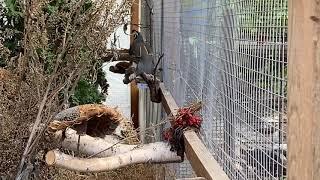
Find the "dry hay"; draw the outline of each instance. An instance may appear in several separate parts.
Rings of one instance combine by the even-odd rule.
[[[35,114],[37,107],[34,98],[34,94],[24,93],[20,93],[32,89],[26,84],[22,82],[19,86],[19,81],[18,77],[7,70],[0,68],[0,157],[1,161],[0,166],[0,176],[10,178],[14,175],[18,164],[20,160],[21,155],[29,134],[28,129],[30,124],[35,117],[30,114]],[[20,92],[18,87],[18,86],[20,87]]]
[[[92,179],[106,180],[146,180],[163,179],[164,171],[164,165],[139,164],[135,165],[126,167],[116,170],[106,172],[96,173],[79,173],[68,170],[62,169],[58,170],[57,173],[52,176],[51,179],[58,180],[75,180],[73,179],[82,180],[94,180]]]
[[[16,125],[16,123],[12,121],[6,121],[6,119],[11,117],[12,113],[11,109],[15,107],[16,100],[15,97],[17,89],[17,83],[18,79],[8,71],[0,68],[0,130],[1,134],[0,138],[1,142],[9,137],[10,137],[11,131],[7,128],[9,128]]]

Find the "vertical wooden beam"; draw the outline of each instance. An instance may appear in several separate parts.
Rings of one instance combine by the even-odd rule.
[[[320,36],[320,6],[318,0],[288,0],[289,4],[289,64],[289,72],[288,76],[289,80],[288,93],[288,127],[288,180],[316,180],[320,179],[320,50],[319,46]]]
[[[140,22],[140,6],[141,0],[132,0],[131,15],[131,24],[139,24]],[[129,31],[135,30],[140,31],[140,30],[139,26],[134,25],[129,27],[131,27],[131,30]],[[133,38],[131,35],[130,41],[132,42]]]
[[[131,115],[134,127],[134,128],[138,128],[139,126],[139,90],[136,83],[134,81],[130,83],[131,100]]]
[[[131,115],[133,118],[132,120],[135,128],[138,128],[139,126],[139,115],[138,117],[139,111],[139,90],[136,83],[135,82],[131,82],[130,84],[131,94]],[[140,0],[132,0],[131,15],[131,23],[134,24],[139,24],[140,22]],[[129,30],[135,30],[139,31],[139,27],[137,26],[129,26],[133,29]],[[133,41],[133,37],[131,35],[130,39],[131,43]]]

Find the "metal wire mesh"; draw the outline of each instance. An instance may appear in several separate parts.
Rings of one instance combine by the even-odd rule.
[[[153,48],[155,54],[164,53],[163,66],[163,80],[180,106],[200,99],[204,104],[202,111],[203,123],[201,133],[202,140],[231,179],[281,179],[286,176],[286,156],[287,148],[286,144],[287,64],[287,0],[178,0],[174,1],[166,0],[154,0],[150,3],[153,8],[152,23]]]

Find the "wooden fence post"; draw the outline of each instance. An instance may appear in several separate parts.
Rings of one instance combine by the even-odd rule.
[[[139,90],[136,83],[133,80],[130,84],[131,98],[131,112],[132,120],[134,124],[134,127],[137,128],[139,127],[139,115],[138,117],[139,111]],[[133,3],[131,9],[131,23],[134,24],[140,24],[140,0],[132,0]],[[132,28],[129,32],[132,30],[136,30],[139,31],[139,27],[137,26],[129,26]],[[131,36],[130,39],[131,43],[133,40],[133,36]]]
[[[320,5],[318,0],[288,0],[289,4],[289,52],[288,97],[288,157],[288,180],[316,180],[320,179],[320,50],[319,45],[320,39]]]

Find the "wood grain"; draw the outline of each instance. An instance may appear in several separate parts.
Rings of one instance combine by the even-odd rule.
[[[139,110],[139,90],[136,83],[133,80],[130,84],[131,96],[131,113],[133,124],[134,122],[134,127],[137,128],[139,127],[139,116],[138,118]],[[140,7],[139,8],[140,0],[132,0],[133,3],[131,9],[131,23],[135,24],[139,24],[140,22],[140,17],[139,13]],[[130,26],[132,28],[130,31],[134,29],[137,30],[139,31],[139,28],[135,26]],[[130,42],[132,42],[133,41],[133,37],[131,36],[130,38]]]
[[[320,20],[319,11],[319,0],[290,0],[289,4],[289,72],[288,77],[289,81],[288,86],[288,157],[288,180],[316,180],[320,179],[320,68],[319,27]]]

